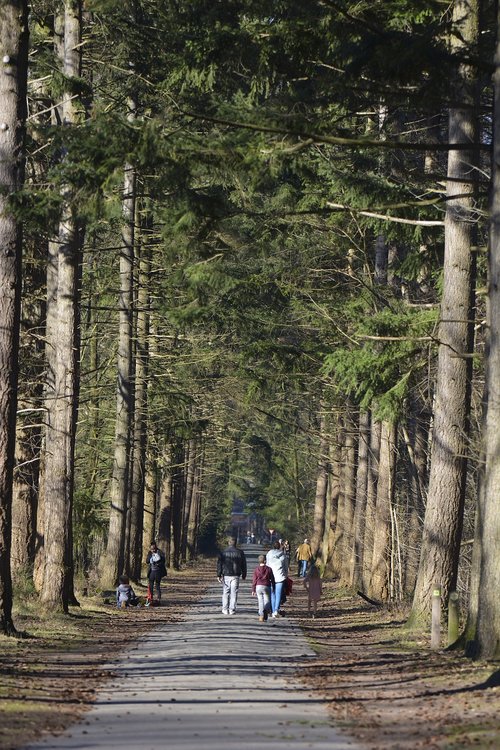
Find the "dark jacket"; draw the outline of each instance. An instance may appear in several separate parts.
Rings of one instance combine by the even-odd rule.
[[[153,553],[150,551],[147,556],[146,562],[148,565],[148,579],[153,575],[154,577],[158,575],[161,577],[165,577],[167,574],[165,556],[160,550],[157,550],[157,554],[159,555],[159,560],[153,560]]]
[[[217,564],[217,576],[240,576],[243,580],[246,578],[247,570],[246,558],[244,552],[235,546],[229,546],[226,549],[219,553]]]

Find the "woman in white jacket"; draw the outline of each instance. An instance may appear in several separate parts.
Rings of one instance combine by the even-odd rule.
[[[288,573],[288,563],[284,552],[281,548],[279,541],[273,543],[273,548],[266,554],[266,563],[273,571],[275,582],[275,588],[271,590],[271,594],[272,618],[278,617],[283,587],[285,583]]]

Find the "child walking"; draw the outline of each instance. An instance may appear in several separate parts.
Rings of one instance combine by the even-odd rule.
[[[305,577],[303,584],[308,593],[308,614],[311,614],[311,608],[312,610],[312,617],[315,618],[317,611],[317,605],[322,593],[322,583],[319,569],[313,564],[311,564],[308,572]]]
[[[266,559],[265,555],[259,555],[258,559],[259,565],[254,569],[252,584],[252,596],[257,596],[258,606],[259,621],[262,622],[266,621],[271,611],[271,587],[274,591],[275,585],[273,570],[266,565]]]

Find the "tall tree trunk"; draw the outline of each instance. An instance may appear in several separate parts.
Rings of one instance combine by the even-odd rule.
[[[345,428],[343,416],[341,414],[338,421],[337,433],[335,437],[336,445],[336,461],[332,468],[334,473],[338,478],[338,488],[336,510],[335,526],[333,536],[333,541],[331,561],[329,569],[334,577],[340,577],[342,565],[342,555],[344,546],[345,526],[344,509],[345,511],[345,494],[343,484],[343,470],[345,458]]]
[[[344,489],[344,505],[343,509],[344,529],[341,563],[341,581],[346,585],[350,585],[350,574],[354,552],[353,535],[353,527],[356,493],[356,480],[358,429],[358,419],[352,402],[348,400],[345,423],[346,427],[345,438],[345,455],[342,473],[342,482]]]
[[[397,430],[395,425],[384,420],[382,424],[377,491],[373,536],[373,550],[369,594],[375,598],[386,601],[389,597],[389,553],[391,541],[391,511],[394,491],[396,458],[396,438]]]
[[[41,598],[46,607],[68,610],[70,602],[74,604],[72,548],[72,513],[74,478],[74,456],[78,402],[79,374],[79,289],[80,255],[83,233],[77,224],[72,206],[73,192],[69,186],[64,186],[61,191],[62,205],[57,241],[57,288],[53,340],[48,342],[54,353],[52,374],[54,387],[46,438],[44,487],[45,491],[44,570]],[[66,0],[64,6],[64,34],[61,67],[67,80],[77,79],[80,75],[81,10],[79,0]],[[68,126],[77,122],[78,114],[73,95],[67,91],[62,102],[63,125]]]
[[[158,483],[158,468],[156,458],[153,454],[151,448],[147,451],[144,496],[144,512],[143,523],[142,550],[149,550],[151,543],[157,539],[156,529],[157,525],[157,518],[158,496],[159,492]]]
[[[486,453],[484,487],[479,496],[473,558],[474,569],[473,576],[478,578],[478,587],[472,586],[471,596],[476,598],[477,608],[476,655],[486,659],[498,659],[500,655],[500,431],[500,9],[497,18],[497,43],[495,59],[494,88],[494,133],[490,219],[488,302],[489,344],[486,379],[486,415],[485,438]]]
[[[353,527],[353,552],[350,575],[350,586],[357,588],[361,585],[364,548],[364,532],[366,521],[367,487],[369,464],[370,418],[369,411],[362,411],[359,417],[359,434],[356,482],[356,494]]]
[[[193,497],[188,527],[187,545],[188,551],[188,559],[192,560],[196,557],[198,541],[201,509],[203,478],[204,456],[204,448],[203,439],[201,439],[199,449],[200,454],[197,458],[193,490]]]
[[[160,486],[160,495],[159,504],[160,502],[158,525],[158,546],[164,553],[168,564],[171,560],[172,534],[172,470],[169,462],[168,468],[163,468]]]
[[[120,283],[116,407],[115,435],[112,478],[110,492],[110,513],[107,546],[100,564],[100,578],[103,586],[107,587],[114,586],[118,578],[123,572],[126,562],[125,540],[130,490],[129,482],[130,474],[131,429],[134,399],[132,377],[133,274],[135,231],[136,174],[134,167],[126,164],[124,177],[122,242],[119,266]]]
[[[175,571],[180,569],[182,528],[184,506],[185,490],[184,457],[184,442],[179,439],[173,449],[172,480],[172,533],[170,555],[171,564]]]
[[[24,140],[26,117],[26,103],[28,36],[27,3],[21,0],[4,0],[0,8],[0,96],[2,126],[0,130],[0,279],[1,294],[0,299],[0,632],[11,634],[15,632],[12,616],[12,587],[10,562],[11,540],[12,485],[15,450],[15,432],[17,397],[19,332],[20,324],[21,270],[22,235],[20,223],[9,210],[8,204],[10,195],[22,187],[24,176]]]
[[[407,518],[408,530],[405,557],[404,590],[406,594],[414,591],[418,570],[420,545],[422,536],[422,531],[425,506],[427,467],[427,455],[429,424],[429,418],[427,412],[419,404],[410,405],[410,412],[417,406],[417,412],[411,419],[410,432],[404,426],[402,430],[409,457],[410,470],[409,495]]]
[[[325,515],[325,529],[323,543],[322,564],[325,570],[330,571],[331,566],[330,563],[334,542],[334,537],[337,521],[338,501],[340,485],[340,464],[338,447],[335,441],[329,443],[329,468],[327,494],[327,499]]]
[[[329,446],[326,431],[327,428],[325,408],[322,403],[321,407],[319,430],[319,452],[317,470],[314,512],[313,529],[311,541],[312,552],[315,557],[321,555],[322,549],[321,550],[325,528],[325,521],[329,468]]]
[[[149,216],[145,215],[141,220],[141,230],[140,255],[138,263],[138,278],[137,309],[135,319],[135,389],[133,439],[134,446],[132,468],[130,545],[129,560],[129,570],[133,580],[138,580],[141,572],[145,482],[147,441],[147,419],[148,415],[147,386],[149,367],[149,282],[151,270],[151,256],[149,240],[150,223]]]
[[[364,553],[363,555],[362,580],[363,592],[369,592],[372,570],[373,549],[374,539],[375,515],[378,482],[382,425],[380,421],[375,420],[372,412],[371,418],[369,455],[367,485],[367,495],[365,517],[365,524],[363,544]]]
[[[43,383],[38,374],[43,367],[44,346],[40,335],[45,317],[45,305],[40,303],[40,293],[45,287],[44,273],[39,245],[36,241],[31,247],[29,253],[25,253],[21,315],[20,370],[26,374],[19,386],[16,438],[16,455],[13,486],[11,563],[13,573],[31,571],[34,563],[37,514],[37,503],[39,491],[40,455],[42,444],[43,404]]]
[[[51,425],[53,421],[52,413],[55,406],[55,380],[57,347],[54,343],[57,336],[57,323],[58,315],[57,306],[59,245],[57,240],[53,238],[48,241],[48,252],[46,274],[46,298],[45,351],[46,375],[44,384],[45,408],[45,443],[42,451],[37,520],[37,537],[33,577],[36,590],[41,593],[44,580],[45,552],[45,469],[47,444],[50,440]],[[55,57],[59,60],[62,68],[64,61],[65,15],[60,5],[54,14],[53,44]],[[53,127],[62,126],[64,119],[64,99],[51,107],[51,123]]]
[[[433,586],[440,583],[445,601],[456,585],[465,496],[467,463],[473,340],[473,299],[475,276],[475,238],[474,191],[471,182],[477,175],[474,169],[477,159],[473,149],[461,151],[451,150],[448,157],[448,171],[443,292],[441,306],[436,390],[429,485],[419,568],[409,624],[416,623],[429,619]],[[477,113],[475,107],[475,70],[465,64],[460,64],[453,98],[462,104],[449,111],[449,142],[470,145],[477,140]],[[457,55],[470,56],[478,43],[478,15],[477,0],[455,0],[453,11],[454,30],[452,48]]]
[[[19,417],[22,427],[18,432],[17,441],[14,477],[12,513],[12,532],[11,565],[13,574],[26,572],[32,567],[34,562],[37,515],[37,503],[39,484],[39,475],[41,440],[41,429],[39,424],[33,425],[33,421],[39,419],[39,410],[26,407],[27,418]],[[23,402],[26,406],[30,402]]]
[[[186,561],[188,556],[188,532],[193,502],[193,496],[196,468],[197,439],[191,438],[187,445],[185,465],[186,469],[186,480],[185,499],[183,517],[182,539],[181,546],[181,557],[182,561]]]

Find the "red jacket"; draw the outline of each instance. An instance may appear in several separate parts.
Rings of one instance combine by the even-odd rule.
[[[264,565],[259,564],[253,573],[252,590],[255,594],[257,584],[258,585],[266,586],[268,587],[272,586],[274,589],[275,583],[274,575],[271,568],[264,564]]]

